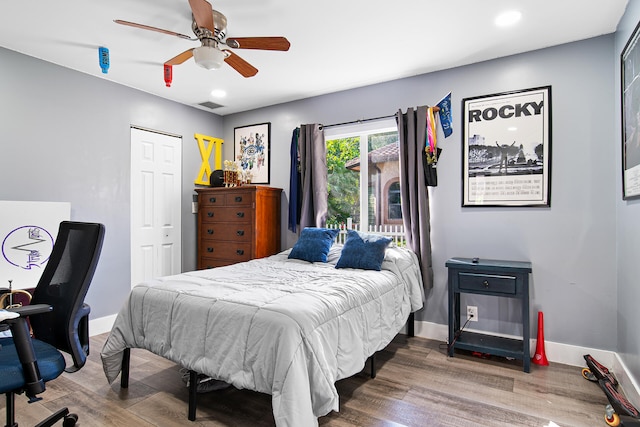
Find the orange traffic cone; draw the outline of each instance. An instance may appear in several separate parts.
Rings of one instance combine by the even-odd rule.
[[[543,313],[538,311],[538,329],[536,349],[534,356],[532,359],[532,363],[539,365],[545,366],[549,365],[545,352],[544,336],[543,325]]]

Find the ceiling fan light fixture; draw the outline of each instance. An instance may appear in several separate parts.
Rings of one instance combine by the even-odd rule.
[[[200,66],[208,70],[217,69],[221,67],[224,62],[225,57],[225,53],[218,49],[214,47],[208,46],[201,46],[193,49],[193,56],[196,63]]]

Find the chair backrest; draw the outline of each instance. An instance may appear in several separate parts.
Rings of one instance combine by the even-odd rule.
[[[53,308],[52,312],[30,317],[34,338],[46,342],[71,355],[76,370],[83,366],[89,351],[88,318],[90,307],[83,302],[93,277],[100,254],[104,237],[105,229],[103,224],[63,221],[60,225],[51,255],[34,292],[31,304],[50,304]]]

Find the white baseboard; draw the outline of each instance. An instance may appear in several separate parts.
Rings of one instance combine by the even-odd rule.
[[[640,386],[629,373],[629,371],[624,363],[616,352],[615,362],[612,366],[612,369],[626,397],[636,408],[640,408]]]
[[[547,341],[545,339],[545,352],[548,361],[579,367],[585,367],[584,354],[590,354],[602,364],[611,368],[623,389],[627,397],[636,407],[640,407],[640,388],[629,372],[625,365],[615,352]],[[448,342],[448,326],[424,321],[414,321],[414,328],[415,336],[444,342]],[[91,335],[96,335],[111,331],[117,315],[106,316],[106,317],[91,320],[89,328]],[[537,339],[531,339],[531,353],[535,354]],[[506,336],[500,334],[495,335]]]
[[[110,332],[117,316],[116,314],[96,319],[90,320],[89,325],[90,336],[98,335],[103,333]]]
[[[617,353],[610,351],[547,341],[545,339],[545,353],[548,361],[572,366],[583,367],[587,367],[583,356],[588,353],[605,366],[610,367],[618,380],[626,396],[636,407],[640,407],[640,387],[635,380]],[[421,337],[446,342],[448,341],[448,326],[424,321],[415,321],[415,335]],[[531,339],[530,347],[532,355],[536,353],[537,339]],[[519,337],[506,336],[512,338],[521,338]],[[500,334],[492,334],[494,335],[505,336]]]
[[[545,341],[545,353],[549,361],[575,366],[586,366],[583,355],[590,354],[605,366],[614,366],[615,352],[565,344]],[[448,340],[448,326],[424,321],[415,321],[415,332],[416,336],[447,342]],[[531,339],[530,347],[532,356],[535,352],[537,343],[537,339]],[[520,339],[519,337],[496,333],[489,333],[482,331],[477,331],[491,335]],[[472,328],[465,329],[475,332]]]
[[[615,353],[610,351],[553,342],[545,341],[545,354],[549,362],[555,362],[575,366],[586,366],[584,360],[584,355],[589,354],[596,358],[599,362],[606,366],[613,366],[615,357]],[[420,321],[415,321],[415,332],[417,336],[439,341],[447,342],[449,338],[449,330],[448,326],[435,323]],[[519,339],[520,337],[481,331],[486,334]],[[535,354],[537,340],[531,338],[531,355]],[[475,333],[474,329],[468,328],[466,329]]]

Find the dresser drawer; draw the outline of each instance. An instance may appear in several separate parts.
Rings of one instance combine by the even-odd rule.
[[[253,219],[253,210],[248,207],[238,206],[236,207],[205,207],[202,209],[201,216],[203,223],[218,222],[236,222],[251,223]]]
[[[200,201],[201,205],[206,206],[253,206],[253,193],[248,191],[228,190],[222,190],[211,194],[202,194]]]
[[[202,207],[213,206],[225,206],[225,194],[221,192],[217,192],[214,194],[203,194],[200,196],[199,203]]]
[[[203,257],[200,261],[198,269],[207,269],[226,266],[234,264],[238,261],[233,260],[221,259],[217,259],[213,258]]]
[[[211,239],[214,240],[232,241],[241,242],[251,242],[253,239],[253,228],[251,224],[243,222],[225,223],[211,222],[213,223],[203,223],[203,229],[200,231],[203,241]]]
[[[458,277],[459,279],[459,284],[458,284],[460,291],[480,291],[485,294],[495,294],[516,295],[516,277],[505,275],[495,275],[483,273],[476,273],[460,272]]]
[[[201,250],[200,255],[205,258],[228,259],[234,260],[234,262],[247,261],[251,259],[251,242],[235,242],[211,240],[207,240],[203,239],[201,242]]]
[[[253,194],[250,192],[235,191],[231,190],[225,194],[225,206],[252,206],[253,202]]]

